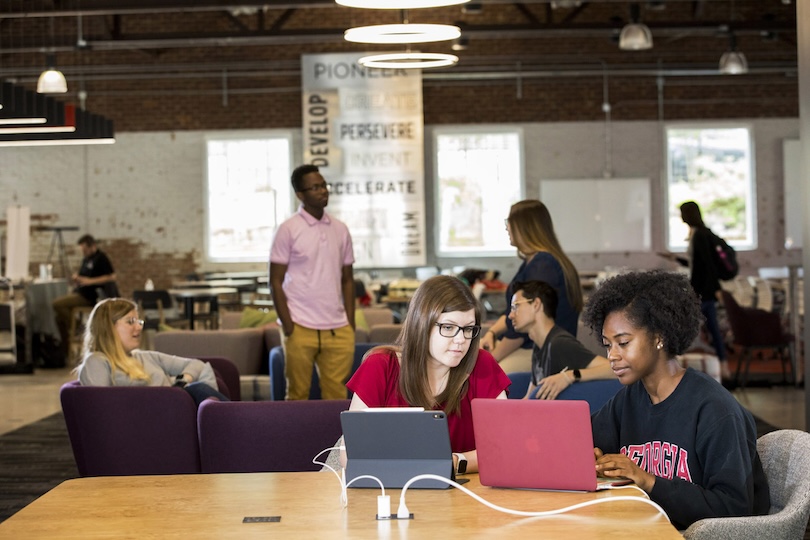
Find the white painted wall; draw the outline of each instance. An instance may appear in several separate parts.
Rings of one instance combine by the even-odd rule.
[[[30,147],[0,148],[0,212],[4,215],[8,204],[30,205],[33,225],[37,215],[56,215],[47,225],[77,225],[82,231],[65,235],[66,244],[74,244],[80,233],[88,232],[102,239],[126,239],[143,242],[143,253],[193,253],[200,270],[221,269],[222,264],[210,265],[203,260],[203,246],[205,147],[204,132],[119,133],[115,145],[80,147]],[[663,265],[654,252],[664,247],[662,203],[663,124],[656,122],[614,122],[610,127],[610,167],[615,177],[648,177],[653,179],[652,192],[653,218],[653,252],[582,255],[572,257],[580,270],[599,270],[606,265],[651,268]],[[754,274],[757,267],[801,263],[801,254],[784,250],[782,139],[799,137],[799,119],[749,120],[754,129],[759,223],[759,250],[740,254],[743,274]],[[537,197],[541,178],[601,178],[607,166],[604,122],[523,125],[526,149],[527,197]],[[517,257],[496,259],[459,259],[447,258],[428,260],[444,268],[458,264],[500,270],[508,280],[518,267]],[[432,127],[426,126],[426,157],[428,254],[433,253]],[[35,264],[47,258],[51,233],[34,235],[30,262]],[[264,270],[265,264],[234,265],[233,270]],[[297,129],[293,141],[300,156],[300,134]]]

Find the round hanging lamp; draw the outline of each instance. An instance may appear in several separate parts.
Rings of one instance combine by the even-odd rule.
[[[352,28],[345,31],[344,36],[345,40],[356,43],[387,44],[423,43],[454,40],[460,37],[461,33],[460,28],[452,25],[434,24],[414,24],[405,23],[401,24],[376,25]]]
[[[371,55],[359,58],[358,63],[365,67],[385,69],[424,69],[451,66],[458,62],[458,57],[450,54],[436,53],[406,52],[401,53],[390,53]]]

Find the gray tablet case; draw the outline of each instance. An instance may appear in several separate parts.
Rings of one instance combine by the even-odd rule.
[[[453,472],[453,463],[446,415],[441,411],[430,411],[390,408],[341,412],[341,421],[347,458],[346,483],[361,475],[371,475],[380,479],[386,488],[401,488],[413,477],[422,474],[433,474],[451,479]],[[418,488],[448,488],[447,483],[427,479],[415,482],[409,487]],[[369,479],[359,479],[348,487],[360,487],[379,488],[379,483]]]

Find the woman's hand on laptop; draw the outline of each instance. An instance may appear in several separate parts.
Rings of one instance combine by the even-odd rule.
[[[636,463],[626,456],[622,454],[605,454],[598,448],[594,448],[594,453],[596,461],[596,471],[597,475],[609,478],[626,478],[632,480],[635,484],[646,492],[650,494],[655,482],[655,476],[641,469]]]

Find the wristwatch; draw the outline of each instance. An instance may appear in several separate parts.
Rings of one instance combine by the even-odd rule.
[[[574,382],[580,382],[581,380],[581,373],[579,369],[574,369],[572,371],[574,378]]]
[[[185,379],[183,374],[180,374],[175,377],[175,381],[173,386],[182,388],[184,387],[188,384]]]
[[[465,474],[467,469],[467,459],[463,454],[459,453],[455,453],[453,454],[457,459],[456,474]]]

